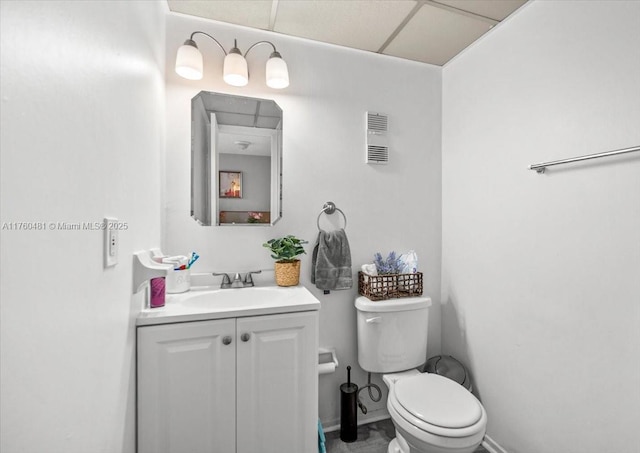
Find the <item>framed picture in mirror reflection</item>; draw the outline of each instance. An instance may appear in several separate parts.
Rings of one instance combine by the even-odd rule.
[[[219,171],[219,198],[242,198],[242,172],[238,171]]]

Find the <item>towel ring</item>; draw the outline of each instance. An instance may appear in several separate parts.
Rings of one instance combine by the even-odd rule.
[[[333,202],[329,201],[324,204],[322,209],[318,216],[317,221],[317,226],[320,231],[320,218],[323,213],[329,215],[334,214],[336,210],[341,213],[344,219],[344,225],[343,229],[346,229],[347,224],[347,220],[346,216],[342,210],[336,207],[336,206]]]

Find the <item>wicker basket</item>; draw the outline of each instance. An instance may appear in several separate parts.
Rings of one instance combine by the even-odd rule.
[[[294,262],[287,262],[283,263],[277,262],[275,264],[275,276],[276,284],[283,287],[290,286],[295,286],[299,284],[300,268],[301,263],[299,259]]]
[[[408,274],[389,274],[374,276],[359,272],[358,275],[358,288],[359,294],[364,296],[373,301],[395,298],[419,296],[423,294],[423,273],[420,272]]]

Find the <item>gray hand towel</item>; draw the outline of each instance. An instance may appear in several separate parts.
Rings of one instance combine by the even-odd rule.
[[[312,258],[312,270],[311,281],[315,284],[317,288],[325,290],[335,290],[350,289],[353,284],[353,280],[351,268],[351,257],[349,244],[344,229],[328,232],[320,230],[318,237],[317,242],[314,248]]]

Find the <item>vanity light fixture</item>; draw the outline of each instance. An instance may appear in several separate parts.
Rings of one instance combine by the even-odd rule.
[[[243,56],[237,45],[238,41],[234,40],[234,46],[228,53],[224,48],[214,37],[204,32],[196,31],[184,43],[177,51],[175,70],[178,75],[190,80],[201,80],[203,75],[203,58],[193,38],[197,34],[202,34],[212,39],[221,49],[225,55],[223,67],[223,79],[227,84],[235,86],[246,86],[249,78],[246,56],[256,46],[262,44],[272,45],[273,50],[266,64],[266,85],[275,89],[281,89],[289,86],[289,78],[287,65],[273,43],[266,41],[260,41],[250,46]]]

